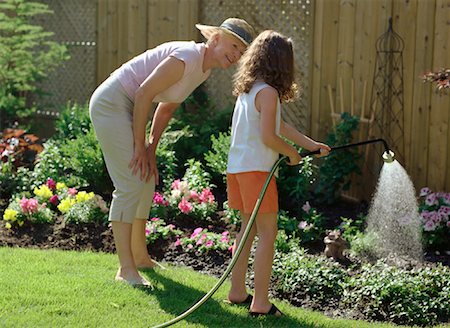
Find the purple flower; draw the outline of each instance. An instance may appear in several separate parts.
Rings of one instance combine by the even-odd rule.
[[[49,178],[48,179],[46,183],[47,187],[51,190],[55,190],[56,188],[56,183],[53,179]]]
[[[308,201],[302,206],[302,210],[307,213],[310,211],[311,207]]]
[[[435,193],[430,193],[432,194],[428,194],[425,200],[425,204],[429,206],[432,206],[438,204],[437,198]]]
[[[425,222],[424,226],[424,230],[427,231],[434,231],[436,228],[436,226],[433,220],[428,220],[430,221]]]
[[[421,189],[420,192],[419,196],[425,196],[431,193],[431,192],[430,188],[426,187],[425,187]]]

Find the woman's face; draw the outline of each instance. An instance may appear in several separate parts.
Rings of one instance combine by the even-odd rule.
[[[226,33],[222,33],[217,36],[216,44],[214,48],[214,56],[217,62],[219,67],[226,69],[237,62],[245,51],[246,47],[242,41],[235,37]]]

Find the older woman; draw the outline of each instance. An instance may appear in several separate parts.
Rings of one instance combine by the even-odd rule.
[[[141,54],[127,62],[115,71],[96,89],[91,98],[89,107],[91,119],[104,156],[107,168],[115,187],[109,214],[120,264],[116,277],[117,281],[124,281],[134,285],[149,285],[148,281],[139,274],[138,268],[152,268],[155,264],[148,254],[145,237],[145,227],[152,201],[155,185],[159,181],[155,154],[158,141],[177,107],[202,83],[209,77],[211,69],[216,68],[226,69],[237,62],[254,37],[254,30],[246,21],[236,18],[228,18],[219,26],[195,25],[207,39],[207,43],[196,43],[192,41],[175,41],[162,44]],[[149,137],[146,141],[146,125],[153,114],[153,118]],[[158,103],[154,113],[152,103]]]

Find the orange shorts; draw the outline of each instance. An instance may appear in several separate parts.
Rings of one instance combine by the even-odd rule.
[[[230,208],[240,211],[245,214],[251,214],[269,173],[269,172],[253,171],[234,174],[227,173],[227,186],[228,204]],[[272,177],[262,201],[258,213],[278,213],[278,193],[275,178],[273,175]]]

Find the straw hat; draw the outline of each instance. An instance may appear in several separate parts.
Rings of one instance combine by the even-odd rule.
[[[203,36],[207,39],[209,39],[211,35],[219,31],[222,31],[229,34],[233,35],[241,41],[247,46],[252,42],[255,35],[255,31],[252,26],[248,24],[245,20],[237,18],[228,18],[219,26],[214,26],[199,24],[195,25],[200,31]]]

